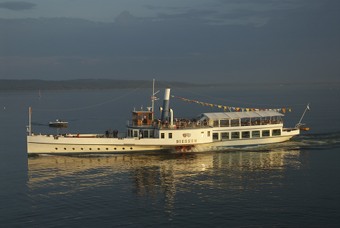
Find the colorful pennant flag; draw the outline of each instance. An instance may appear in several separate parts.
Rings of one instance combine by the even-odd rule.
[[[195,100],[193,100],[185,98],[172,95],[170,95],[174,98],[176,98],[186,102],[189,102],[199,104],[203,106],[214,107],[221,109],[225,110],[223,111],[236,112],[242,112],[257,111],[261,110],[262,111],[275,111],[285,113],[288,111],[289,112],[293,111],[292,110],[291,108],[283,107],[284,108],[270,109],[266,109],[250,108],[238,107],[224,106],[224,105],[208,103]]]

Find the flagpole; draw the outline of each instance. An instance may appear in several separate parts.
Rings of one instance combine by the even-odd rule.
[[[154,119],[154,101],[155,97],[154,99],[155,94],[154,89],[155,83],[155,79],[153,79],[153,83],[152,98],[152,122]]]
[[[28,135],[31,136],[32,134],[32,127],[31,129],[32,121],[31,123],[32,115],[32,109],[33,108],[29,107],[29,120],[28,131]]]

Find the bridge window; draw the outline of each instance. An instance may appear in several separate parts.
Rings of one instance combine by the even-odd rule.
[[[219,121],[218,120],[214,120],[213,122],[213,126],[216,127],[220,126],[219,125]]]

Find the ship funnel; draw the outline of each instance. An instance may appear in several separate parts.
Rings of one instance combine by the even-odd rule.
[[[161,116],[161,120],[162,122],[169,121],[169,110],[170,112],[169,108],[170,92],[170,88],[166,88],[165,91],[163,103],[162,113]]]

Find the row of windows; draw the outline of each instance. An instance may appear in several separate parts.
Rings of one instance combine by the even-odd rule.
[[[164,139],[165,137],[165,133],[161,133],[161,138]],[[168,133],[168,138],[171,139],[172,137],[172,133]]]
[[[273,129],[270,135],[270,130],[265,130],[259,131],[261,130],[247,131],[240,131],[242,132],[237,131],[233,132],[229,132],[213,133],[213,140],[215,141],[222,140],[238,139],[243,138],[241,139],[253,138],[268,137],[273,136],[277,136],[281,135],[281,129]]]
[[[216,127],[227,127],[246,126],[262,125],[273,124],[277,124],[282,123],[282,118],[279,116],[275,116],[273,117],[262,117],[252,118],[232,119],[228,119],[214,120],[213,122],[213,126]]]
[[[153,138],[154,136],[154,131],[152,130],[135,130],[129,129],[128,132],[128,137],[132,137],[147,138]]]
[[[71,150],[74,151],[77,149],[75,148],[74,147],[70,149],[71,148],[65,148],[67,147],[61,148],[55,147],[55,149],[56,151],[60,149],[62,152],[63,150],[66,151],[69,149],[70,152]],[[109,148],[88,148],[89,151],[95,150],[98,151],[104,150],[105,151],[109,151]],[[133,150],[133,147],[129,147],[131,148],[127,148],[128,149]],[[124,150],[127,149],[124,147],[120,149]],[[83,149],[85,148],[80,148],[81,151],[85,150]],[[112,149],[117,150],[116,146],[115,148]]]

